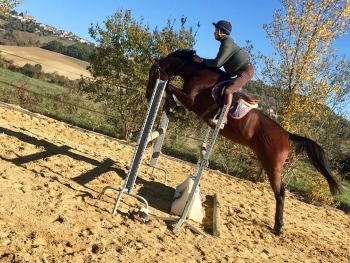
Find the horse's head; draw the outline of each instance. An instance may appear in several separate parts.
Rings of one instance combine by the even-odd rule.
[[[149,73],[149,77],[146,92],[146,97],[148,101],[150,100],[156,83],[157,79],[160,79],[166,81],[168,80],[168,76],[166,72],[161,67],[159,63],[160,63],[160,61],[153,58],[150,58],[150,60],[152,64]]]
[[[169,54],[167,57],[166,57],[159,60],[151,58],[150,60],[152,64],[149,73],[149,78],[146,91],[146,97],[149,101],[151,97],[157,80],[157,79],[161,79],[161,80],[170,82],[172,78],[176,75],[180,75],[183,70],[183,66],[188,62],[193,60],[193,56],[195,55],[195,51],[191,50],[179,50]]]

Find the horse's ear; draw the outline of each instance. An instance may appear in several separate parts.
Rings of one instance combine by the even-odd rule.
[[[153,65],[157,64],[157,61],[155,59],[151,58],[150,59],[150,60]]]

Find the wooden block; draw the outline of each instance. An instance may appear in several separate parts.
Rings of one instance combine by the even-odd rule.
[[[219,237],[221,232],[220,217],[220,203],[219,196],[220,195],[216,194],[214,196],[214,201],[213,218],[213,235],[217,237],[218,235]]]

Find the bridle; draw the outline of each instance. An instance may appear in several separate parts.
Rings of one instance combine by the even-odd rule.
[[[182,62],[180,66],[175,69],[170,75],[163,69],[160,66],[158,61],[157,60],[155,64],[153,64],[156,68],[156,76],[159,80],[160,79],[161,75],[162,72],[165,76],[165,78],[166,79],[162,80],[167,82],[165,87],[166,93],[166,97],[168,101],[171,101],[176,104],[175,100],[174,99],[170,88],[169,87],[170,82],[174,79],[176,75],[175,75],[178,70],[182,67],[189,61],[192,59],[188,59],[188,60]],[[170,109],[166,111],[167,114],[170,113]],[[169,58],[172,59],[178,59],[176,58]]]
[[[165,76],[166,77],[165,81],[167,81],[167,85],[174,79],[176,75],[175,75],[178,70],[185,64],[189,61],[192,59],[190,59],[185,61],[177,68],[176,68],[174,72],[173,72],[169,75],[159,66],[159,62],[157,61],[156,65],[155,63],[156,69],[156,74],[158,74],[158,79],[160,79],[161,71]],[[179,59],[177,58],[169,58],[172,59]]]

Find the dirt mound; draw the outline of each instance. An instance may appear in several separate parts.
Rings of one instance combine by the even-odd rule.
[[[257,184],[229,177],[215,171],[205,170],[200,185],[203,202],[204,219],[201,224],[192,221],[194,226],[207,233],[207,238],[197,234],[184,225],[173,234],[174,223],[156,220],[154,216],[169,216],[174,190],[195,169],[193,165],[160,155],[159,166],[166,168],[169,173],[168,184],[163,184],[164,176],[159,170],[152,176],[152,168],[145,166],[141,168],[134,191],[147,199],[150,207],[150,216],[156,225],[152,227],[130,220],[128,213],[139,201],[127,195],[123,195],[116,216],[111,214],[118,192],[108,189],[101,201],[96,198],[107,184],[122,188],[134,150],[133,145],[94,133],[82,131],[58,121],[35,114],[29,114],[15,106],[7,107],[3,104],[0,108],[0,192],[1,203],[0,212],[0,262],[199,262],[350,262],[350,216],[341,211],[326,207],[317,207],[300,202],[287,193],[285,207],[284,234],[276,237],[270,232],[274,222],[275,203],[270,187],[266,184]],[[215,193],[219,194],[221,203],[221,235],[217,237],[212,236],[213,214],[213,197]],[[148,151],[144,160],[149,160],[152,151]]]

